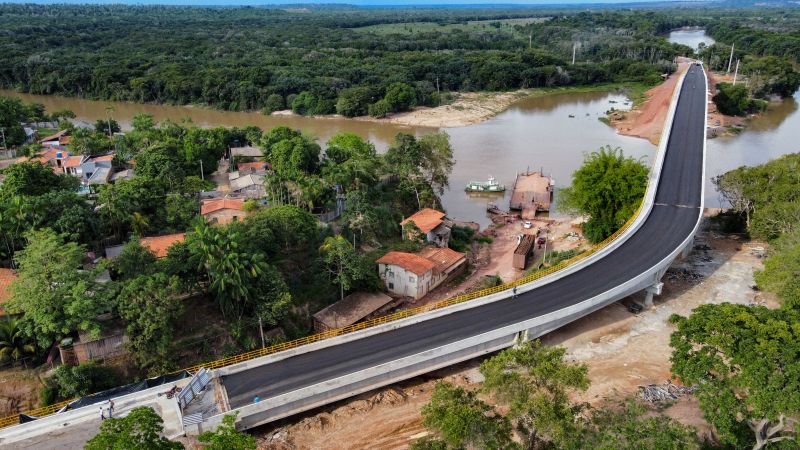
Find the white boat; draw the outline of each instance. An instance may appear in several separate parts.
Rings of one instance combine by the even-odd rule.
[[[494,178],[490,176],[487,181],[484,182],[472,181],[466,186],[465,191],[470,192],[505,192],[505,186],[498,183]]]

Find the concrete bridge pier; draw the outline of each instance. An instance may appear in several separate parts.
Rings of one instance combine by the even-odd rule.
[[[653,299],[654,295],[660,295],[662,291],[663,287],[663,283],[660,281],[650,286],[645,289],[645,298],[644,307],[649,308],[653,306]]]
[[[686,245],[682,250],[680,256],[681,259],[687,259],[694,247],[694,237],[692,234],[691,240],[690,238]]]

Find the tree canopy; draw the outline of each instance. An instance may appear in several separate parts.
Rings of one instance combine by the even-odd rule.
[[[104,420],[100,427],[100,432],[86,443],[85,450],[106,450],[110,449],[121,450],[147,449],[152,450],[176,450],[185,448],[181,443],[171,441],[163,436],[163,420],[151,407],[136,407],[128,415],[122,418],[113,418]]]
[[[592,242],[599,242],[612,234],[630,218],[643,200],[649,172],[646,166],[633,158],[624,156],[622,149],[608,146],[586,155],[583,165],[573,173],[572,185],[559,191],[557,199],[558,210],[589,217],[583,226],[584,235]]]
[[[700,305],[688,318],[674,316],[670,319],[678,327],[671,337],[672,355],[672,372],[685,383],[698,385],[697,394],[705,417],[715,428],[723,444],[752,447],[759,450],[771,443],[795,439],[793,427],[800,411],[800,319],[797,310],[786,308],[774,310],[763,307],[750,307],[743,305],[721,304],[717,305]]]

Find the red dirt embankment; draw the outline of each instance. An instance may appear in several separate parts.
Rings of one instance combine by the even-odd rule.
[[[679,77],[689,66],[688,60],[681,60],[677,71],[668,77],[666,81],[646,92],[648,99],[632,111],[622,114],[611,115],[611,124],[617,129],[620,134],[648,139],[654,145],[658,144],[674,90]]]

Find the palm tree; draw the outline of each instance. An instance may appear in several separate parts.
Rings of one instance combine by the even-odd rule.
[[[131,227],[132,225],[134,235],[138,236],[142,236],[144,232],[149,226],[149,222],[147,218],[139,212],[134,212],[131,219]]]
[[[29,339],[25,337],[22,331],[19,327],[16,319],[6,318],[0,321],[0,359],[4,360],[9,359],[17,361],[26,355],[34,353],[36,349]]]

